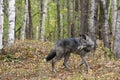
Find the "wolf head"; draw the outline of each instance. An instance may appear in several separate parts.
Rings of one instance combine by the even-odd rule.
[[[81,35],[80,36],[80,43],[81,43],[79,47],[78,48],[79,50],[83,50],[87,52],[91,51],[94,47],[94,42],[87,34],[83,34]]]

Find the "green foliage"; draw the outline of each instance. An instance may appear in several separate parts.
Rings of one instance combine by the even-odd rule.
[[[61,14],[65,15],[67,12],[67,8],[63,8],[65,9],[61,9]]]
[[[57,35],[57,17],[56,2],[54,1],[49,1],[47,8],[48,9],[46,18],[45,31],[45,36],[46,38],[50,38],[54,36],[53,34],[55,34],[56,37]],[[25,2],[24,0],[20,1],[22,0],[16,0],[15,6],[16,8],[16,14],[15,27],[15,31],[16,31],[15,35],[17,39],[19,37],[19,33],[18,29],[23,26],[24,15],[25,11]],[[40,1],[38,0],[31,0],[31,12],[32,16],[33,28],[33,33],[36,34],[36,26],[39,26],[39,31],[41,26],[40,20],[41,22],[41,14],[42,12],[40,10]],[[64,25],[64,37],[68,36],[67,35],[67,28],[68,30],[67,26],[68,22],[67,24],[67,10],[66,1],[62,0],[60,2],[61,7],[60,5],[60,19],[61,17],[60,21],[61,29]],[[5,8],[4,23],[4,39],[7,39],[8,27],[8,1],[5,1]],[[77,16],[80,14],[76,13]],[[78,20],[77,24],[79,22]],[[72,9],[71,12],[72,14]],[[64,15],[64,19],[63,17]],[[62,30],[60,31],[62,32]],[[62,33],[60,34],[62,35]]]
[[[105,47],[103,49],[105,56],[111,59],[113,57],[113,53],[112,52],[109,48]]]
[[[31,0],[31,9],[33,10],[31,10],[33,22],[33,26],[35,30],[35,27],[40,25],[40,2],[36,0]]]
[[[56,3],[52,2],[50,4],[49,2],[48,8],[46,21],[46,25],[45,29],[46,35],[47,38],[52,36],[50,36],[50,33],[53,33],[56,28]]]

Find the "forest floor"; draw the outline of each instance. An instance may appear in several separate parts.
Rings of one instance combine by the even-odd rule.
[[[87,61],[91,67],[91,71],[90,69],[89,72],[87,72],[85,66],[78,67],[78,63],[79,64],[81,60],[79,56],[80,55],[72,54],[68,62],[69,68],[71,69],[67,70],[66,70],[62,64],[63,64],[63,59],[56,63],[55,67],[56,69],[56,73],[52,72],[51,69],[51,63],[45,61],[45,58],[49,52],[53,45],[53,43],[49,42],[30,41],[23,41],[25,42],[20,41],[16,41],[15,45],[14,45],[11,47],[9,47],[5,48],[0,56],[0,80],[120,80],[120,60],[114,60],[112,55],[110,59],[108,54],[106,54],[104,49],[103,48],[102,44],[99,44],[95,52],[88,53],[90,54],[86,57]],[[108,53],[110,52],[106,52]]]

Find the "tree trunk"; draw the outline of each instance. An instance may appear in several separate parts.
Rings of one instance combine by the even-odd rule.
[[[71,30],[71,37],[75,37],[76,33],[75,35],[76,29],[75,30],[76,26],[76,21],[75,23],[76,19],[76,14],[77,8],[76,4],[78,0],[72,0],[72,5],[73,3],[72,8],[73,8],[72,11],[73,9],[72,13],[72,17]]]
[[[67,18],[68,30],[68,37],[71,37],[71,32],[70,19],[70,0],[67,0]]]
[[[96,14],[95,16],[95,11],[97,7],[96,8],[96,4],[95,0],[91,0],[90,3],[90,7],[89,20],[89,28],[88,26],[89,30],[89,33],[94,42],[96,42],[96,34],[95,36],[96,32],[95,26],[96,28],[95,24],[95,20]]]
[[[64,19],[65,21],[65,15],[63,13],[61,18],[62,20],[62,30],[61,28],[62,32],[62,38],[64,38],[65,30],[65,24]],[[65,1],[63,1],[62,5],[62,9],[64,9],[65,5]]]
[[[21,37],[20,36],[21,40],[24,40],[25,38],[25,31],[27,22],[28,10],[28,0],[25,0],[25,9],[24,16],[23,25],[21,29],[21,33],[20,35]]]
[[[14,34],[15,22],[15,0],[9,0],[9,9],[8,13],[9,17],[8,15],[9,20],[8,24],[9,23],[8,27],[9,25],[8,32],[8,46],[10,46],[14,44],[14,40],[15,40]]]
[[[2,48],[3,48],[3,42],[2,44],[3,40],[3,29],[4,17],[3,8],[4,10],[3,4],[3,0],[0,0],[0,53]]]
[[[48,0],[45,0],[45,2],[43,6],[43,11],[42,18],[41,31],[41,40],[44,41],[45,39],[45,21],[47,12],[47,8]]]
[[[75,13],[76,15],[75,15],[75,25],[74,26],[75,27],[74,36],[76,37],[77,36],[79,35],[79,31],[80,30],[79,27],[80,27],[80,24],[79,21],[80,21],[80,15],[77,15],[77,14],[80,14],[80,6],[79,3],[80,3],[80,0],[75,0]],[[78,13],[76,14],[76,13]],[[77,23],[76,22],[77,22]]]
[[[100,8],[99,19],[98,23],[99,21],[99,23],[97,31],[98,29],[98,36],[101,41],[103,38],[103,33],[102,35],[103,30],[102,32],[103,29],[102,28],[104,24],[104,16],[103,3],[102,5],[101,1],[99,1]]]
[[[117,0],[112,0],[112,34],[114,37],[115,33],[115,29],[117,16]]]
[[[118,0],[118,4],[117,17],[117,21],[115,29],[115,35],[114,46],[114,50],[113,50],[116,58],[118,58],[116,59],[120,58],[120,0]]]
[[[97,36],[97,31],[99,27],[98,20],[99,20],[99,16],[98,9],[99,1],[97,0],[95,0],[95,7],[96,5],[95,10],[94,22],[95,20],[94,24],[96,25],[94,25],[95,29],[95,34],[94,32],[95,41],[94,39],[95,45],[94,50],[96,50],[96,41],[98,34]]]
[[[104,17],[103,21],[104,19],[103,32],[103,36],[104,34],[103,38],[104,46],[110,49],[110,44],[109,31],[109,26],[108,21],[109,17],[108,14],[107,1],[105,0],[101,0],[103,7],[104,13]]]
[[[60,24],[60,0],[57,0],[57,25],[58,29],[57,27],[58,31],[58,41],[60,38],[61,31]]]
[[[30,40],[31,39],[33,38],[33,25],[32,21],[31,8],[31,2],[32,1],[28,0],[28,7],[29,19],[29,25],[28,23],[29,27],[28,26],[29,32],[28,30],[29,34],[28,36]]]
[[[38,38],[41,38],[41,30],[42,20],[43,8],[43,0],[40,0],[40,26],[39,31],[40,29],[39,34],[40,37]]]
[[[89,4],[88,0],[80,0],[80,4],[81,12],[81,17],[80,24],[81,22],[80,33],[84,34],[82,33],[87,33],[88,31],[88,2]]]
[[[29,39],[29,15],[27,15],[26,26],[26,30],[25,28],[26,34],[26,39]],[[29,14],[29,13],[28,12],[28,14]]]

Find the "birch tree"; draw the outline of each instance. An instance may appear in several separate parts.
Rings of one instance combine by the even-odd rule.
[[[27,22],[28,10],[28,0],[25,0],[25,9],[24,16],[23,25],[21,29],[21,39],[24,40],[25,38],[25,31]]]
[[[0,0],[0,51],[3,47],[2,41],[3,42],[2,40],[3,38],[3,24],[4,20],[3,7],[3,0]]]
[[[42,11],[43,15],[42,13],[42,18],[41,31],[41,40],[44,41],[45,39],[45,23],[47,11],[47,8],[48,0],[45,0],[43,7],[43,13]]]
[[[117,15],[117,21],[115,29],[115,35],[114,46],[114,50],[113,50],[116,58],[118,58],[116,59],[120,58],[120,0],[118,0],[118,4]]]
[[[39,34],[40,38],[41,36],[41,28],[42,22],[42,18],[43,6],[43,0],[38,1],[40,2],[40,23]]]
[[[116,24],[117,12],[117,0],[112,0],[112,33],[114,37],[115,33],[115,28]]]
[[[15,40],[14,34],[15,22],[15,0],[9,0],[9,5],[8,18],[9,22],[8,29],[8,46],[12,46],[10,45],[14,44],[14,40]]]
[[[88,26],[90,34],[92,39],[95,41],[96,40],[95,33],[95,13],[96,7],[95,0],[91,0],[90,3],[90,8],[89,21],[89,28]]]
[[[103,38],[104,46],[110,49],[110,44],[109,31],[108,18],[109,20],[108,12],[107,1],[105,0],[101,0],[103,6],[104,14],[104,18],[103,31],[103,36],[104,34]]]

